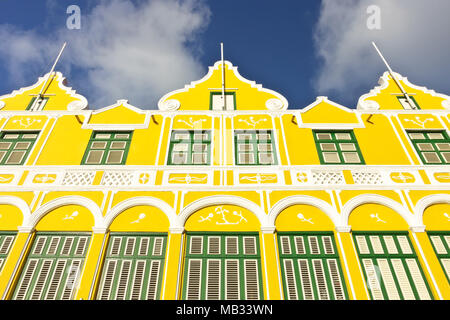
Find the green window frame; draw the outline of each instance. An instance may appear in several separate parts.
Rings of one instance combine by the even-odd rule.
[[[411,108],[405,108],[404,104],[402,103],[407,103],[406,98],[405,99],[404,95],[400,95],[402,96],[396,96],[399,102],[405,110],[411,110]],[[410,95],[409,97],[414,104],[416,110],[420,110],[421,109],[414,97]]]
[[[223,93],[218,91],[214,91],[210,93],[210,104],[209,109],[212,110],[213,110],[213,97],[216,96],[221,96],[222,94]],[[236,110],[236,92],[225,92],[225,96],[233,96],[233,110]]]
[[[16,232],[2,232],[4,231],[0,232],[0,273],[2,269],[2,268],[7,257],[10,251],[16,236]]]
[[[73,233],[37,232],[34,241],[23,268],[12,298],[14,300],[68,300],[72,299],[77,287],[90,241],[91,233]]]
[[[125,165],[130,147],[133,131],[93,131],[81,163],[83,165]]]
[[[353,232],[353,236],[355,244],[370,296],[374,300],[433,300],[432,294],[421,267],[407,232]]]
[[[417,153],[421,159],[423,164],[428,165],[433,165],[450,164],[450,138],[445,130],[432,131],[420,130],[408,130],[407,134],[415,149]]]
[[[97,300],[156,300],[160,299],[166,249],[167,234],[163,233],[125,233],[113,232],[110,237],[103,268],[101,279],[97,296]]]
[[[4,131],[0,133],[0,165],[23,165],[26,161],[30,152],[32,149],[39,135],[39,131],[31,131],[27,132],[21,131]]]
[[[348,299],[348,295],[339,259],[339,255],[335,244],[333,232],[278,232],[277,236],[281,269],[283,280],[283,287],[285,299],[290,300],[344,300]]]
[[[314,130],[313,134],[318,154],[321,164],[332,165],[360,165],[365,164],[364,159],[353,131],[349,130],[344,131],[342,130],[336,131]]]
[[[171,134],[168,157],[167,161],[168,165],[209,165],[211,162],[211,130],[173,130]]]
[[[44,97],[41,99],[40,106],[39,110],[43,110],[43,109],[47,103],[49,99],[49,97]],[[37,95],[36,97],[33,97],[28,105],[26,109],[28,112],[31,108],[31,107],[36,99],[37,99]]]
[[[450,282],[450,232],[445,231],[443,232],[427,232],[437,257],[441,264],[441,266],[445,273],[449,282]]]
[[[272,130],[234,130],[235,152],[235,161],[236,165],[250,166],[253,165],[277,165],[278,162],[275,142]]]
[[[184,269],[183,291],[182,298],[186,300],[263,300],[263,293],[259,240],[259,234],[243,232],[238,233],[226,232],[219,233],[189,232],[187,236]]]

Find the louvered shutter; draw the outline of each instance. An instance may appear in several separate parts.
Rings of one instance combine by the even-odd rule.
[[[160,272],[161,262],[158,260],[152,260],[150,266],[149,281],[148,285],[147,298],[149,300],[156,300],[157,288],[159,282],[159,278]]]
[[[202,254],[203,250],[203,237],[199,236],[193,236],[191,237],[190,248],[190,254]]]
[[[112,241],[112,245],[111,247],[110,254],[111,256],[115,256],[119,255],[120,249],[121,247],[122,237],[114,237]]]
[[[331,278],[334,295],[336,300],[345,300],[345,294],[344,292],[342,280],[340,275],[338,263],[336,259],[327,259],[328,268],[330,273],[330,278]]]
[[[376,254],[384,254],[384,251],[379,236],[370,236],[369,238],[372,246],[373,252]]]
[[[2,242],[0,242],[1,244],[0,249],[0,253],[1,255],[5,255],[8,253],[11,246],[13,242],[14,238],[14,236],[5,236]]]
[[[316,255],[320,254],[320,250],[317,237],[315,236],[309,236],[308,238],[310,250],[311,254]]]
[[[403,254],[411,254],[413,253],[407,237],[408,236],[398,236],[397,238]]]
[[[381,286],[379,282],[378,276],[376,272],[375,267],[373,264],[372,259],[362,259],[362,263],[366,274],[367,279],[366,280],[370,291],[371,291],[373,299],[376,300],[384,300],[383,294],[381,288]]]
[[[56,262],[56,266],[54,270],[47,294],[45,298],[45,300],[55,300],[58,290],[59,290],[62,278],[67,262],[67,260],[59,260]]]
[[[37,238],[34,248],[32,252],[35,255],[40,255],[42,253],[45,243],[47,239],[47,237],[43,237],[45,236]]]
[[[356,236],[355,239],[356,239],[359,251],[362,254],[370,254],[370,252],[365,236]]]
[[[238,237],[232,236],[234,237],[228,236],[225,238],[226,244],[226,254],[232,254],[234,255],[239,254],[238,243]]]
[[[322,260],[317,259],[313,259],[312,262],[315,276],[316,284],[318,291],[320,301],[321,300],[329,300],[329,296],[328,289],[326,284],[326,280],[322,262]]]
[[[24,300],[32,280],[35,272],[38,265],[39,261],[38,259],[30,259],[28,262],[24,272],[24,275],[16,292],[15,296],[15,300]]]
[[[288,236],[282,236],[280,237],[281,243],[281,250],[282,254],[291,254],[291,248],[290,241]]]
[[[220,245],[220,237],[213,236],[209,236],[208,239],[208,254],[212,254],[215,255],[220,254],[221,250]]]
[[[78,240],[78,242],[75,253],[76,256],[84,256],[86,251],[86,249],[88,242],[88,237],[79,237]]]
[[[435,249],[438,254],[447,254],[447,251],[443,242],[439,236],[431,236],[430,238],[433,244]]]
[[[201,291],[201,278],[202,264],[202,260],[198,259],[190,259],[188,262],[188,269],[187,288],[186,293],[187,291],[187,300],[199,300]]]
[[[414,293],[409,282],[408,277],[405,270],[402,262],[401,259],[392,259],[392,263],[393,269],[397,277],[400,288],[401,291],[404,299],[410,300],[414,300],[415,298]]]
[[[393,276],[390,269],[388,260],[386,259],[377,259],[377,264],[379,268],[383,283],[387,293],[389,301],[390,300],[399,300],[400,298]]]
[[[244,255],[255,255],[257,254],[256,241],[255,237],[243,237],[244,246]]]
[[[442,264],[446,273],[448,278],[450,279],[450,259],[444,259],[446,258],[442,259],[441,260]]]
[[[148,250],[150,242],[150,238],[148,237],[142,237],[140,243],[139,252],[139,256],[146,256],[148,254]]]
[[[64,242],[62,252],[61,250],[61,255],[69,255],[71,251],[74,240],[74,238],[72,237],[66,237]]]
[[[55,255],[57,251],[59,243],[61,239],[61,237],[59,236],[53,236],[51,239],[50,244],[48,247],[47,251],[47,255]]]
[[[42,291],[43,293],[44,286],[49,275],[53,260],[43,260],[39,271],[37,280],[35,285],[31,294],[31,300],[39,300],[41,297]]]
[[[389,254],[398,254],[398,250],[394,240],[393,236],[384,236],[383,238],[387,248]]]
[[[135,247],[136,239],[135,237],[128,237],[126,243],[125,253],[124,253],[126,256],[133,255]]]
[[[295,277],[293,261],[292,259],[284,259],[284,269],[286,282],[287,286],[288,298],[290,300],[296,300],[298,299],[297,290],[297,285]]]
[[[161,256],[162,254],[163,242],[163,238],[158,237],[154,239],[153,253],[151,253],[155,256]]]
[[[296,248],[296,253],[302,255],[306,253],[304,244],[304,240],[302,236],[296,236],[295,238],[294,236]]]
[[[246,297],[245,295],[246,300],[258,300],[260,294],[259,290],[258,271],[258,260],[250,260],[246,259],[244,262],[245,285],[245,291]]]
[[[298,265],[300,274],[301,284],[303,295],[303,299],[306,300],[314,300],[313,292],[310,273],[309,270],[308,260],[304,259],[298,259]]]
[[[417,262],[416,259],[406,259],[406,263],[410,272],[413,281],[417,291],[420,299],[423,300],[431,300],[431,297],[429,293],[421,272]]]
[[[136,265],[134,273],[134,275],[132,278],[133,282],[132,286],[131,299],[134,300],[139,300],[141,297],[142,290],[146,265],[146,261],[144,260],[138,260],[137,262],[136,260]]]
[[[81,264],[81,260],[76,259],[78,260],[72,260],[71,268],[70,266],[68,277],[67,275],[65,286],[62,295],[61,299],[64,300],[70,300],[75,289],[80,271]],[[73,243],[73,239],[72,237],[72,241]]]
[[[131,260],[123,260],[121,264],[120,276],[119,276],[117,293],[115,298],[118,300],[124,300],[128,288],[130,272],[132,263]],[[128,245],[127,248],[129,248]]]
[[[329,236],[323,236],[322,239],[323,246],[325,251],[325,254],[334,254],[334,248],[331,237]]]
[[[101,300],[106,300],[110,299],[111,292],[114,278],[117,265],[117,260],[108,260],[106,263],[106,269],[101,287],[99,296]]]
[[[206,295],[206,300],[220,300],[221,287],[220,282],[221,284],[221,260],[217,259],[208,259],[207,262]]]

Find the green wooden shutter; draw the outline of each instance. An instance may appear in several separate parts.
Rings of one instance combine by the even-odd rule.
[[[4,232],[0,232],[0,272],[2,269],[2,267],[8,255],[14,241],[15,237],[15,233]]]
[[[278,233],[278,241],[280,249],[280,264],[282,269],[284,293],[286,299],[293,300],[342,300],[347,299],[347,294],[344,282],[337,252],[332,233],[311,233],[303,232],[299,233],[287,232]]]
[[[154,233],[111,233],[101,277],[99,288],[97,295],[98,300],[152,300],[159,299],[161,287],[166,243],[166,235]]]
[[[40,233],[38,232],[29,254],[13,295],[13,299],[20,300],[44,300],[67,300],[72,299],[77,286],[87,250],[87,246],[91,235],[79,233],[74,234],[70,233]]]
[[[209,300],[228,299],[244,299],[249,300],[262,298],[261,284],[262,282],[258,235],[246,233],[239,234],[235,233],[192,233],[187,235],[186,255],[183,288],[183,299]]]
[[[432,299],[431,292],[419,264],[417,257],[411,244],[407,233],[398,232],[392,233],[385,232],[381,233],[358,232],[354,232],[354,236],[358,253],[365,276],[367,285],[372,299],[377,300],[427,300]]]

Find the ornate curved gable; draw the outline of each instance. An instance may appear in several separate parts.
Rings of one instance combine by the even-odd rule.
[[[229,61],[225,61],[225,68],[223,76],[225,85],[225,110],[286,110],[288,106],[287,100],[280,94],[272,90],[264,88],[260,85],[253,81],[248,80],[242,77],[235,66]],[[159,109],[168,111],[181,110],[223,110],[220,105],[222,96],[222,61],[217,61],[209,70],[205,77],[186,86],[182,89],[173,91],[163,96],[158,103]]]
[[[357,109],[365,111],[384,110],[400,110],[409,109],[408,105],[404,106],[404,97],[397,85],[388,72],[385,72],[379,79],[379,85],[366,94],[365,94],[359,98]],[[420,87],[409,82],[407,78],[400,75],[401,74],[394,73],[394,75],[404,89],[409,95],[415,104],[417,109],[437,110],[450,109],[450,96],[437,93],[433,90],[430,90],[425,87]]]
[[[16,90],[9,94],[0,96],[0,109],[4,111],[19,111],[30,110],[33,101],[38,95],[45,83],[45,88],[42,93],[43,94],[44,102],[41,110],[65,110],[72,111],[85,109],[88,105],[88,100],[71,88],[66,86],[67,84],[66,78],[59,72],[55,72],[49,79],[46,83],[46,81],[49,74],[40,77],[34,85]]]

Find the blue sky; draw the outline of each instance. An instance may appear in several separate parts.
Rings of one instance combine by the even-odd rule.
[[[245,0],[139,0],[133,1],[107,0],[1,0],[0,5],[0,71],[3,76],[0,81],[0,95],[35,82],[38,77],[48,72],[61,44],[68,40],[68,45],[57,68],[64,73],[73,89],[87,97],[92,108],[104,107],[123,97],[140,108],[153,109],[161,96],[203,76],[208,67],[220,58],[220,41],[225,43],[225,58],[237,66],[242,75],[282,94],[288,99],[291,108],[304,108],[315,100],[316,96],[324,95],[341,104],[354,108],[359,97],[374,87],[385,68],[369,43],[373,40],[377,42],[395,70],[413,82],[450,95],[450,67],[448,63],[450,41],[447,34],[450,27],[446,12],[450,12],[450,0],[436,0],[431,3],[423,0],[305,0],[301,1]],[[77,4],[81,10],[81,30],[70,30],[66,28],[67,6]],[[380,29],[368,29],[367,22],[371,16],[368,7],[375,4],[379,9]]]

